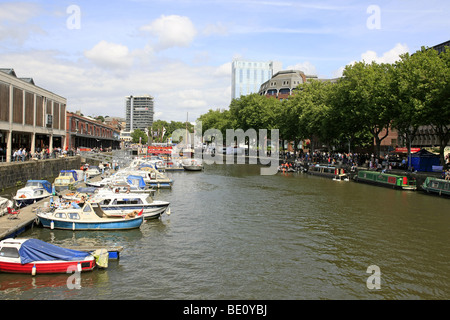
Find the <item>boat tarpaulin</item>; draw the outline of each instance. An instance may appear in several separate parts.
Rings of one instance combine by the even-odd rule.
[[[36,261],[45,261],[62,260],[66,261],[81,260],[90,255],[90,253],[81,251],[64,248],[55,245],[36,239],[29,239],[24,242],[19,250],[20,255],[22,264],[30,263]]]
[[[146,186],[145,182],[142,176],[137,176],[131,175],[127,177],[127,182],[131,184],[136,184],[132,182],[138,180],[138,187],[142,189]]]
[[[42,187],[48,191],[50,193],[52,193],[52,184],[46,180],[28,180],[27,183],[36,183],[36,182],[42,185]]]

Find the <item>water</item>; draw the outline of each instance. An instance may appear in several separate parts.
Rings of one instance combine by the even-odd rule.
[[[414,192],[406,192],[351,182],[339,182],[304,174],[261,176],[257,165],[207,165],[204,172],[175,172],[170,174],[175,180],[173,189],[159,191],[154,199],[171,201],[171,215],[156,221],[147,221],[140,229],[116,232],[103,231],[77,232],[34,228],[23,235],[62,245],[87,244],[124,246],[120,261],[110,261],[109,268],[81,274],[81,289],[69,289],[67,285],[68,275],[22,275],[0,274],[0,299],[119,299],[184,300],[261,299],[265,300],[332,299],[450,299],[449,241],[450,237],[450,200]],[[366,272],[370,265],[379,266],[381,273],[381,289],[368,289],[366,282],[372,274]]]

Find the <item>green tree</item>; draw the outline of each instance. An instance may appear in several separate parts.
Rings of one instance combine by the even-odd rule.
[[[394,114],[394,110],[392,106],[391,81],[393,76],[391,64],[379,64],[375,62],[368,64],[364,62],[358,62],[354,64],[346,66],[338,87],[339,92],[337,94],[339,99],[334,102],[339,103],[335,107],[339,108],[344,115],[346,125],[350,125],[355,128],[364,136],[365,131],[370,132],[372,138],[375,142],[375,148],[374,152],[376,156],[380,156],[381,142],[389,135],[389,130]],[[386,132],[381,136],[381,134],[385,128]],[[351,134],[355,135],[355,131]]]
[[[438,136],[440,141],[440,148],[441,164],[444,165],[444,148],[448,144],[450,137],[450,99],[449,95],[450,63],[450,49],[439,55],[436,50],[423,47],[412,55],[407,53],[402,55],[400,60],[395,64],[393,82],[393,104],[395,111],[393,125],[403,137],[406,143],[409,159],[411,145],[421,125],[431,125]]]
[[[132,143],[139,143],[140,138],[141,138],[141,142],[142,144],[146,144],[148,140],[146,133],[139,129],[136,129],[131,133]]]

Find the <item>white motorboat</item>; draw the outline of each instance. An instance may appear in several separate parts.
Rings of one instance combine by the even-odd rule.
[[[24,188],[19,189],[16,194],[13,198],[17,207],[23,207],[34,203],[52,195],[52,186],[49,181],[43,180],[28,180]]]
[[[143,210],[144,219],[154,219],[159,218],[163,213],[170,214],[169,203],[170,202],[157,200],[155,202],[149,194],[137,193],[128,193],[113,192],[104,188],[97,190],[89,201],[94,207],[97,203],[108,216],[123,216],[130,212]]]
[[[146,184],[152,187],[161,188],[172,188],[173,180],[169,178],[165,175],[154,168],[150,167],[144,167],[140,170],[134,170],[126,169],[120,170],[113,176],[118,177],[127,177],[131,175],[136,176],[141,176]]]
[[[89,167],[85,172],[86,177],[90,177],[89,178],[97,176],[101,174],[102,173],[99,167],[97,166],[89,166]]]
[[[199,161],[196,159],[185,159],[182,164],[184,170],[189,171],[202,171],[204,168],[203,164]]]

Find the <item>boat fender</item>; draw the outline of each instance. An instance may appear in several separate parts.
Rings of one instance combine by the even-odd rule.
[[[54,227],[54,221],[52,220],[50,224],[50,229],[52,229],[53,231]]]
[[[72,230],[75,230],[75,223],[73,221],[72,226]]]
[[[77,271],[80,272],[82,271],[82,268],[80,262],[78,262],[77,265]]]
[[[32,270],[32,276],[35,276],[36,274],[36,267],[37,266],[33,265]]]

